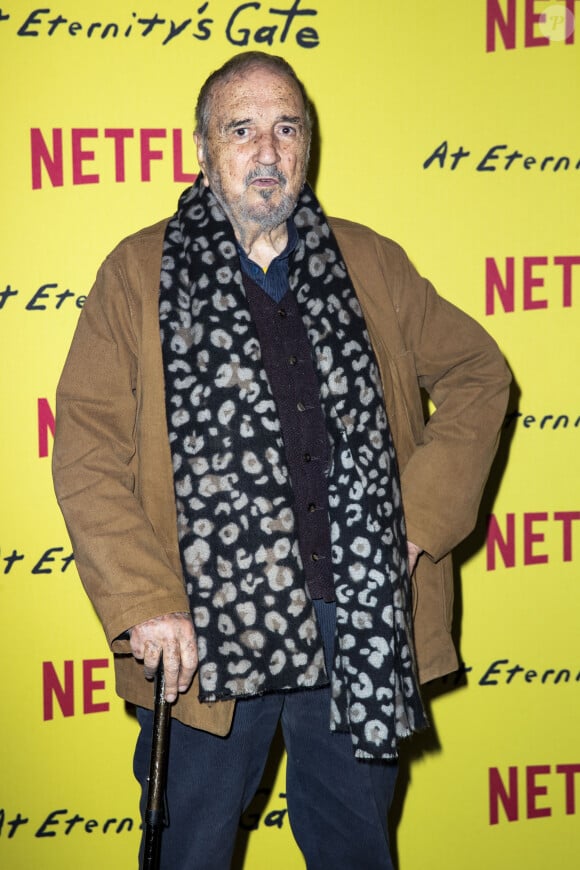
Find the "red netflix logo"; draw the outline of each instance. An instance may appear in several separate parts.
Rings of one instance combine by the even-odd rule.
[[[38,454],[39,458],[46,458],[49,454],[49,436],[53,438],[55,433],[55,417],[51,406],[46,398],[38,398],[37,403],[38,446]]]
[[[552,0],[509,0],[487,0],[486,17],[486,52],[493,52],[497,50],[498,37],[504,48],[508,50],[518,48],[518,35],[523,32],[523,48],[547,47],[554,41],[564,42],[567,46],[575,43],[575,5],[578,0],[561,0],[557,3]]]
[[[498,767],[489,768],[489,825],[499,824],[501,808],[508,822],[519,821],[522,817],[533,819],[551,816],[554,810],[559,811],[563,809],[566,815],[576,815],[575,782],[575,775],[580,772],[580,763],[555,765],[528,765],[520,769],[516,766],[509,766],[507,777],[503,777]]]
[[[101,131],[97,128],[73,128],[65,133],[64,128],[54,128],[46,134],[39,128],[32,128],[30,132],[31,166],[32,189],[37,190],[48,184],[53,187],[63,187],[65,180],[75,185],[100,183],[102,170],[113,169],[115,183],[122,183],[126,181],[127,152],[131,161],[139,164],[139,181],[150,182],[152,178],[152,165],[156,162],[171,161],[174,181],[181,183],[192,183],[197,175],[184,171],[183,134],[182,129],[148,128],[106,128]]]
[[[507,513],[503,519],[493,514],[488,519],[486,550],[487,571],[492,571],[499,567],[511,568],[518,564],[526,566],[549,563],[549,554],[545,552],[546,538],[561,547],[561,562],[571,562],[573,558],[573,539],[574,525],[580,518],[580,511],[558,511],[551,514],[547,512],[525,512],[518,518],[515,513]]]
[[[527,256],[522,258],[521,263],[516,265],[516,257],[506,257],[503,264],[488,256],[485,262],[486,315],[496,314],[496,303],[506,313],[512,313],[518,309],[525,311],[544,309],[551,307],[571,308],[573,304],[572,292],[574,272],[573,267],[580,265],[580,254],[550,257],[544,256]]]
[[[42,663],[43,691],[43,721],[53,720],[54,712],[55,701],[64,717],[75,716],[75,664],[73,660],[66,660],[63,664],[64,672],[61,680],[53,662],[47,661]],[[109,659],[83,659],[81,667],[82,699],[82,714],[88,714],[109,711],[109,702],[95,700],[94,694],[106,688],[105,680],[95,678],[94,671],[109,667]]]

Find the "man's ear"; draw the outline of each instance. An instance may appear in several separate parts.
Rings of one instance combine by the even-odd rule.
[[[193,136],[196,148],[198,163],[203,173],[203,183],[207,188],[209,185],[206,168],[205,151],[202,138],[199,133],[195,132]]]

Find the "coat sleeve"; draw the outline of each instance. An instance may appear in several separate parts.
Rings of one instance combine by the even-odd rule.
[[[398,249],[398,273],[395,285],[395,305],[406,346],[411,352],[419,385],[427,392],[435,408],[423,431],[423,436],[403,468],[401,479],[409,540],[419,545],[437,562],[471,532],[475,524],[482,494],[496,450],[507,404],[511,375],[495,342],[477,322],[440,296],[429,282],[420,277],[403,252]]]
[[[114,640],[129,627],[162,613],[190,610],[182,579],[146,515],[138,496],[138,463],[136,433],[139,407],[139,347],[137,294],[133,294],[118,260],[113,255],[103,264],[83,309],[57,390],[55,441],[53,455],[53,472],[56,494],[69,531],[81,580],[102,622],[109,642],[116,651],[128,651],[128,644]]]

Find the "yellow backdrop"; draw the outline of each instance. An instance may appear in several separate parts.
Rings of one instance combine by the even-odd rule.
[[[0,7],[2,252],[0,280],[2,419],[0,570],[2,661],[2,715],[0,723],[0,865],[8,869],[134,867],[138,839],[137,790],[130,771],[136,724],[114,693],[112,665],[98,622],[78,583],[67,535],[52,493],[50,466],[55,386],[81,306],[100,261],[121,237],[172,212],[178,196],[196,169],[191,134],[194,98],[206,75],[239,49],[260,48],[285,55],[308,85],[319,119],[316,188],[327,213],[362,221],[400,242],[442,293],[480,320],[500,343],[514,372],[515,386],[496,467],[482,507],[480,525],[459,553],[458,636],[464,666],[460,674],[427,689],[435,731],[405,752],[394,834],[401,870],[504,870],[578,867],[579,757],[577,730],[580,659],[578,640],[580,534],[578,352],[580,289],[578,70],[580,3],[533,0],[357,0],[281,0],[277,3],[222,0],[60,2],[41,7],[25,0],[9,0]],[[261,806],[244,818],[247,868],[299,868],[304,866],[289,833],[282,775],[264,782]]]

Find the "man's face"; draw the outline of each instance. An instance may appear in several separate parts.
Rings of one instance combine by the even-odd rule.
[[[258,68],[215,88],[212,100],[208,135],[205,144],[196,133],[198,159],[208,185],[219,200],[230,218],[238,237],[271,231],[285,222],[292,212],[305,179],[309,146],[309,139],[303,103],[299,89],[291,79],[266,69]]]

